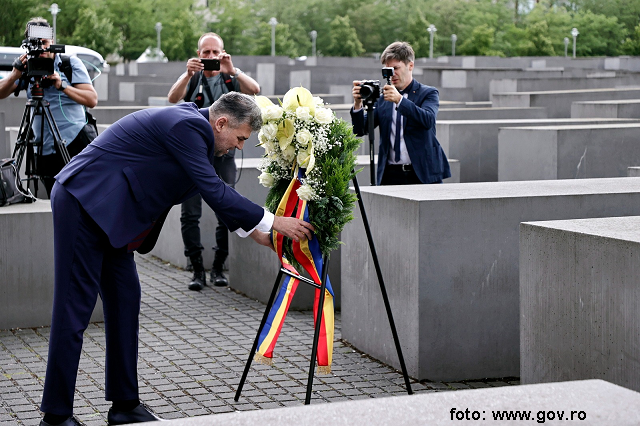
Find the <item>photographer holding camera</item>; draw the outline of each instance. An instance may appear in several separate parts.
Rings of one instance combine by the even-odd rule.
[[[6,98],[13,92],[27,88],[27,98],[32,99],[32,85],[27,78],[21,78],[25,73],[29,55],[53,60],[53,73],[43,77],[39,85],[43,88],[43,100],[49,103],[51,113],[69,152],[71,157],[77,154],[97,136],[94,131],[83,131],[87,122],[84,106],[91,108],[96,107],[98,98],[87,71],[81,60],[75,57],[69,57],[72,74],[70,80],[61,69],[62,59],[59,55],[48,50],[53,40],[47,39],[30,39],[29,27],[33,26],[51,28],[44,18],[32,18],[26,25],[24,45],[38,47],[35,53],[29,52],[16,60],[10,75],[0,80],[0,99]],[[54,137],[48,125],[42,126],[42,115],[35,115],[32,128],[36,142],[42,140],[42,150],[38,153],[37,174],[42,180],[49,196],[55,181],[54,177],[66,163],[54,145]]]
[[[380,59],[384,67],[383,72],[393,70],[389,84],[384,85],[381,95],[378,82],[364,81],[354,81],[353,95],[354,103],[351,114],[354,133],[359,136],[367,134],[369,114],[364,111],[363,102],[370,113],[373,107],[374,126],[380,126],[380,140],[377,171],[377,185],[389,185],[442,183],[442,180],[451,176],[449,165],[445,154],[436,138],[435,124],[439,105],[439,95],[437,89],[422,84],[412,78],[415,55],[411,46],[405,42],[394,42],[385,49]]]
[[[181,75],[169,91],[168,98],[169,102],[176,103],[182,100],[195,103],[201,108],[209,106],[224,94],[233,91],[251,95],[257,94],[260,90],[259,84],[232,64],[231,56],[224,49],[223,41],[217,33],[205,33],[199,39],[197,53],[198,57],[189,59],[186,65],[187,71]],[[190,260],[194,274],[189,286],[190,290],[199,291],[203,289],[207,282],[202,255],[204,248],[201,243],[199,223],[202,212],[202,197],[198,194],[181,204],[181,229],[185,256]],[[211,272],[210,282],[216,286],[228,286],[228,281],[223,272],[223,266],[228,254],[228,229],[218,217],[218,224],[216,228],[216,250]],[[224,182],[233,188],[236,180],[235,149],[222,156],[214,158],[214,167],[217,173]]]

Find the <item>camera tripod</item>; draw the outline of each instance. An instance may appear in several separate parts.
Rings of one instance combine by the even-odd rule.
[[[44,177],[39,175],[38,164],[38,158],[42,153],[45,119],[53,137],[54,143],[54,148],[61,156],[65,165],[71,160],[66,146],[50,110],[50,105],[48,101],[43,100],[43,90],[39,82],[35,82],[31,89],[32,98],[27,101],[20,126],[16,143],[12,157],[16,159],[16,165],[18,172],[21,168],[22,164],[26,154],[25,173],[27,183],[26,186],[28,189],[30,180],[34,182],[34,190],[37,194],[38,179]],[[38,140],[33,136],[32,127],[36,116],[41,116],[40,133]]]

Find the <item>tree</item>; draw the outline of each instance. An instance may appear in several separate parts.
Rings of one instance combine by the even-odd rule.
[[[92,49],[100,53],[106,57],[108,54],[116,52],[122,44],[122,34],[114,28],[113,24],[108,17],[99,18],[95,10],[90,8],[84,8],[79,11],[78,21],[71,36],[67,37],[68,44],[79,45]]]
[[[460,46],[460,53],[465,55],[484,56],[503,56],[505,55],[501,52],[493,50],[493,46],[495,38],[495,30],[486,24],[482,24],[474,29],[470,37],[465,40]]]
[[[292,39],[289,27],[287,24],[278,23],[276,26],[275,37],[275,52],[277,56],[282,56],[295,57],[300,56],[296,45]],[[256,44],[254,50],[250,53],[253,55],[260,55],[267,56],[271,54],[271,39],[272,29],[271,25],[266,22],[261,22],[258,27],[258,36],[256,39]]]
[[[631,36],[626,39],[623,45],[623,52],[628,55],[640,56],[640,23],[634,29],[634,30],[631,34]]]
[[[114,25],[121,33],[123,42],[119,54],[126,60],[136,60],[145,50],[148,46],[155,46],[156,42],[156,33],[154,27],[157,21],[153,15],[153,4],[151,0],[139,0],[135,1],[125,0],[105,0],[106,9],[110,18]]]
[[[362,44],[358,38],[356,31],[350,24],[349,16],[337,16],[331,23],[330,43],[325,54],[329,56],[356,57],[361,55],[365,52]]]

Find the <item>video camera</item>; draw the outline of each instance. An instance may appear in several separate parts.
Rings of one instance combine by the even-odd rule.
[[[360,96],[362,100],[365,105],[373,105],[377,100],[380,96],[380,80],[366,80],[361,82],[360,87]],[[391,67],[382,67],[382,77],[387,79],[387,84],[391,84],[390,79],[394,74],[394,69]]]
[[[36,23],[34,24],[29,24],[27,30],[27,37],[22,43],[21,47],[26,48],[28,60],[26,65],[17,57],[12,66],[24,73],[20,79],[43,88],[50,86],[51,82],[47,81],[41,81],[44,76],[52,75],[54,72],[54,60],[51,58],[41,58],[40,55],[45,52],[60,53],[65,53],[65,45],[50,45],[47,49],[43,46],[45,38],[48,40],[53,39],[53,29],[45,25]],[[21,85],[18,85],[17,91],[21,90]]]

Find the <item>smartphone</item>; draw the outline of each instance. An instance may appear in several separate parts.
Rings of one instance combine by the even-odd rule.
[[[220,70],[220,60],[218,59],[200,59],[204,66],[204,70],[212,71],[216,71]]]

